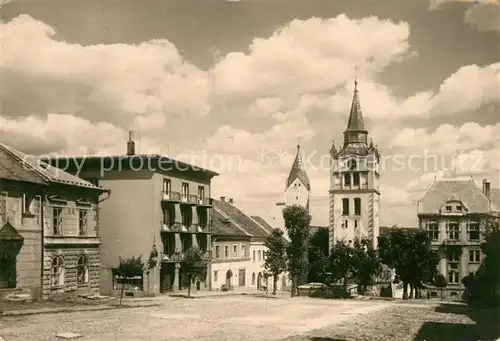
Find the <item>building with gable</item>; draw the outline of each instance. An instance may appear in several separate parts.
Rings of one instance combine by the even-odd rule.
[[[0,296],[20,296],[45,299],[71,295],[94,295],[99,294],[100,249],[98,214],[99,197],[106,191],[84,180],[55,168],[33,157],[29,156],[0,143]]]
[[[268,284],[272,285],[272,279],[267,280],[264,267],[266,251],[265,241],[272,232],[273,228],[268,224],[262,218],[248,215],[236,207],[232,198],[221,197],[220,200],[213,200],[214,212],[212,216],[214,229],[214,243],[215,253],[212,278],[217,277],[218,281],[213,281],[213,288],[219,288],[223,285],[235,289],[255,291],[264,289]],[[278,280],[278,289],[285,290],[290,287],[287,274],[283,272]]]
[[[484,225],[485,221],[499,215],[500,209],[500,203],[497,197],[498,190],[491,191],[490,182],[486,180],[483,181],[483,189],[479,188],[472,179],[465,180],[444,180],[434,181],[418,203],[418,216],[420,229],[426,230],[431,238],[433,247],[441,251],[442,257],[439,264],[439,271],[444,275],[448,282],[447,295],[460,297],[464,288],[461,280],[469,274],[474,274],[479,268],[483,259],[483,255],[480,246],[484,238]]]
[[[285,184],[284,198],[284,202],[279,202],[275,204],[268,214],[267,221],[271,227],[282,229],[288,241],[287,231],[285,227],[283,215],[283,210],[286,206],[299,205],[309,210],[311,188],[311,184],[303,163],[301,152],[300,145],[297,145],[297,152],[292,166]]]
[[[380,175],[380,153],[371,140],[368,144],[368,132],[365,128],[356,81],[354,92],[347,128],[344,132],[344,140],[342,146],[338,151],[333,141],[330,151],[331,162],[329,200],[329,227],[330,249],[337,240],[352,240],[357,237],[366,237],[371,239],[376,248],[379,233],[380,195],[379,179]]]

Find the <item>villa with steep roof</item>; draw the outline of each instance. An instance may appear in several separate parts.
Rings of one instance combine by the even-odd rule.
[[[6,297],[24,295],[24,297],[45,298],[65,297],[69,295],[99,295],[100,279],[100,248],[98,214],[99,197],[106,191],[90,183],[38,160],[34,156],[30,157],[4,144],[0,144],[0,296]]]
[[[418,204],[419,228],[428,231],[433,247],[441,251],[442,257],[439,266],[440,271],[448,281],[447,295],[454,296],[459,296],[464,288],[461,280],[468,275],[473,274],[478,270],[483,259],[483,255],[480,246],[483,240],[484,225],[485,221],[497,215],[500,210],[499,202],[496,197],[497,190],[491,190],[489,181],[484,180],[482,189],[476,185],[473,179],[463,180],[452,179],[436,181],[430,186]]]
[[[347,128],[344,133],[343,147],[338,151],[333,141],[330,151],[331,163],[329,201],[329,227],[330,249],[337,240],[352,240],[357,237],[366,237],[372,240],[374,246],[376,247],[379,233],[380,209],[380,188],[379,184],[380,172],[380,154],[373,142],[368,143],[368,132],[365,128],[357,87],[357,81],[355,81],[355,87]]]

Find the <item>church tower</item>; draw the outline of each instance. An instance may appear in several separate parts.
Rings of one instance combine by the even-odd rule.
[[[300,145],[297,145],[297,153],[293,164],[288,177],[285,187],[285,202],[287,206],[298,205],[302,206],[309,210],[309,203],[311,187],[310,182],[303,163],[300,149]]]
[[[357,237],[368,237],[376,248],[379,231],[380,193],[379,187],[380,165],[380,155],[372,141],[368,144],[368,132],[365,128],[359,98],[356,79],[355,83],[354,92],[347,128],[344,133],[344,141],[339,151],[333,142],[330,152],[331,161],[330,166],[329,215],[329,225],[330,249],[337,240],[353,240]]]
[[[279,202],[275,204],[268,214],[267,221],[274,228],[279,228],[283,230],[286,236],[286,230],[283,215],[283,210],[286,206],[299,205],[304,207],[309,211],[309,205],[311,186],[310,181],[305,169],[301,153],[300,145],[297,145],[297,152],[285,184],[284,195],[284,202]]]

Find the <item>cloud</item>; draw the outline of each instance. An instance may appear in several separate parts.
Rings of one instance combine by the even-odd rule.
[[[294,95],[336,87],[353,78],[355,65],[359,66],[360,72],[368,74],[381,71],[387,66],[409,54],[409,25],[403,22],[395,23],[374,17],[352,20],[343,14],[331,19],[312,18],[307,20],[294,20],[275,32],[271,37],[254,39],[248,49],[248,53],[234,52],[225,56],[215,68],[215,85],[217,95],[235,98],[255,98],[273,96]]]
[[[48,112],[58,112],[73,113],[96,122],[103,120],[125,127],[135,121],[144,129],[161,128],[165,123],[167,117],[186,116],[191,118],[206,115],[211,87],[207,74],[184,60],[175,46],[167,40],[153,40],[133,45],[119,44],[84,46],[65,42],[56,39],[57,32],[49,26],[26,15],[21,15],[1,25],[1,34],[2,56],[0,63],[3,78],[2,99],[4,100],[2,114],[13,117],[27,116],[34,114],[43,116]]]
[[[435,10],[446,4],[459,3],[469,4],[464,17],[464,22],[468,24],[475,29],[479,31],[494,32],[500,31],[500,1],[496,0],[431,0],[429,8],[431,10]]]

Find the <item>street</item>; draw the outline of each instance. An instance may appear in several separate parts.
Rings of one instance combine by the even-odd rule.
[[[82,334],[81,341],[105,341],[118,340],[122,341],[171,340],[275,340],[303,334],[313,330],[340,323],[353,317],[377,311],[392,306],[389,302],[334,300],[321,300],[306,298],[262,298],[239,296],[196,299],[170,298],[161,300],[162,305],[157,307],[35,315],[16,317],[3,317],[0,321],[0,335],[7,341],[55,341],[57,333],[68,332]]]

